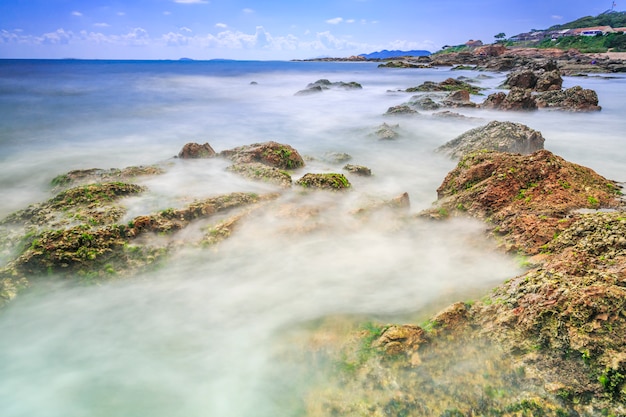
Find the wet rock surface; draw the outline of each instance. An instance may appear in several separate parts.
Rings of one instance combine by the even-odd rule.
[[[214,150],[209,143],[200,144],[196,143],[186,143],[177,156],[180,158],[185,159],[189,159],[210,158],[214,157],[218,154]]]
[[[488,150],[513,153],[528,154],[542,149],[545,141],[541,133],[524,125],[519,123],[493,121],[486,125],[470,130],[438,148],[437,151],[448,155],[452,158],[458,159],[470,153],[482,150]]]
[[[305,166],[304,161],[300,154],[293,147],[272,141],[268,142],[251,144],[220,152],[220,156],[230,160],[237,164],[258,162],[267,165],[280,169],[295,169]]]
[[[332,82],[326,79],[321,79],[309,84],[308,84],[306,88],[297,92],[295,95],[308,95],[313,94],[320,93],[326,90],[335,89],[351,90],[355,90],[362,89],[362,85],[357,82],[342,82],[344,81],[336,82]]]
[[[312,188],[332,190],[344,190],[350,188],[351,185],[347,178],[342,174],[334,173],[328,173],[320,174],[308,173],[296,181],[295,184],[305,188]]]

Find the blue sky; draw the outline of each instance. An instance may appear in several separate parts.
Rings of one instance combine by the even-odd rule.
[[[612,1],[552,0],[348,0],[285,1],[270,0],[0,0],[0,58],[163,59],[189,57],[195,59],[230,59],[279,60],[309,58],[326,56],[343,57],[385,49],[426,49],[434,52],[446,44],[454,45],[463,43],[470,39],[479,39],[486,43],[493,42],[495,33],[504,32],[508,36],[534,29],[542,29],[584,16],[596,15],[610,8]],[[615,10],[624,10],[619,0]]]

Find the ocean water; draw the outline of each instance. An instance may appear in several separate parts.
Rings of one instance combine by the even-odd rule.
[[[506,74],[434,69],[380,69],[373,63],[197,61],[1,61],[0,69],[0,217],[51,197],[50,179],[69,170],[169,163],[167,174],[138,180],[150,189],[145,198],[124,200],[128,218],[232,191],[279,192],[271,185],[249,182],[225,171],[228,163],[222,160],[179,161],[171,158],[188,142],[209,142],[216,151],[269,140],[290,144],[309,159],[306,167],[293,173],[294,180],[308,172],[340,172],[342,166],[323,160],[327,152],[350,153],[353,163],[370,167],[374,175],[370,178],[350,177],[354,189],[344,194],[284,192],[277,203],[247,219],[233,236],[212,250],[190,249],[174,254],[161,268],[132,279],[81,287],[54,280],[18,298],[0,313],[0,416],[300,416],[299,399],[307,384],[277,353],[289,328],[332,315],[356,315],[368,319],[388,321],[425,317],[451,301],[478,299],[492,287],[521,272],[515,259],[495,251],[483,235],[484,225],[467,219],[438,224],[421,221],[401,222],[386,212],[362,222],[349,213],[371,202],[409,192],[412,214],[429,207],[436,199],[436,189],[455,164],[432,150],[468,130],[498,119],[521,122],[543,133],[546,148],[570,161],[590,167],[611,180],[626,181],[626,120],[623,104],[626,100],[626,77],[566,77],[564,87],[579,85],[597,90],[603,111],[592,113],[539,112],[509,113],[459,109],[469,119],[440,119],[427,115],[389,119],[382,113],[412,96],[398,90],[451,77],[484,75],[475,82],[489,93],[498,89]],[[296,92],[319,79],[361,83],[363,90],[329,90],[317,95],[295,96]],[[400,139],[382,142],[372,135],[382,122],[399,124]],[[299,221],[283,213],[314,210],[316,231],[304,232]]]

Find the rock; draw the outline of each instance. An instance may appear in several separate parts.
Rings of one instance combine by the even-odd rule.
[[[442,107],[434,101],[431,97],[421,96],[423,97],[414,96],[409,103],[410,105],[422,110],[427,110],[427,111],[440,109],[438,108]]]
[[[292,177],[286,172],[277,168],[256,162],[251,163],[235,164],[228,167],[227,170],[238,174],[246,178],[254,180],[276,184],[285,187],[290,187],[292,183]]]
[[[553,71],[545,72],[541,74],[537,80],[535,87],[535,90],[539,92],[552,91],[560,91],[562,87],[563,80],[559,71],[554,69]]]
[[[507,96],[506,94],[500,92],[489,95],[486,100],[482,103],[480,107],[487,109],[503,110],[508,111],[533,110],[537,110],[537,103],[530,90],[522,89],[523,88],[513,87]]]
[[[510,74],[509,75],[504,83],[504,84],[510,88],[515,87],[525,89],[534,89],[536,85],[538,77],[532,70],[520,70],[522,71],[517,71]]]
[[[160,175],[166,171],[161,167],[153,164],[149,166],[133,166],[120,169],[113,168],[111,169],[104,169],[96,168],[70,171],[64,174],[59,175],[52,179],[50,184],[54,187],[53,191],[57,191],[70,187],[92,183],[115,182],[128,182],[142,176]]]
[[[338,164],[346,162],[352,159],[352,156],[346,153],[338,152],[328,152],[326,153],[325,153],[322,159],[326,162],[334,164]]]
[[[451,93],[443,100],[443,104],[448,107],[476,107],[476,104],[470,101],[470,93],[466,90],[459,90]]]
[[[373,342],[372,346],[382,350],[385,354],[393,356],[403,354],[409,355],[417,351],[422,344],[426,343],[428,339],[424,330],[418,326],[412,325],[392,325],[385,329],[379,338]]]
[[[420,85],[420,86],[408,88],[404,91],[409,92],[427,92],[448,91],[465,90],[473,94],[477,94],[479,92],[480,88],[465,82],[453,78],[449,78],[439,83],[436,83],[431,81],[427,81]]]
[[[296,181],[296,184],[306,188],[314,188],[334,190],[344,190],[350,188],[351,184],[343,174],[332,173],[322,174],[307,173],[303,177]]]
[[[190,159],[211,158],[217,155],[209,143],[206,143],[201,145],[197,143],[186,143],[178,155],[178,157],[184,159]]]
[[[290,146],[271,141],[270,142],[258,143],[243,146],[228,150],[222,151],[219,155],[237,164],[258,162],[280,169],[295,169],[305,166],[304,161],[296,149]]]
[[[389,108],[385,114],[386,115],[406,115],[419,114],[418,112],[407,105],[397,105],[399,106],[394,106]]]
[[[589,89],[584,89],[580,86],[576,86],[563,91],[549,91],[538,94],[536,99],[537,105],[541,108],[556,108],[571,111],[598,111],[602,109],[598,104],[598,97],[596,91]]]
[[[568,226],[571,221],[569,217],[572,210],[584,208],[615,208],[621,206],[617,184],[599,175],[592,170],[566,161],[544,149],[528,155],[483,151],[466,155],[446,177],[438,190],[438,207],[426,211],[424,215],[440,218],[442,212],[452,215],[469,215],[483,219],[489,218],[493,234],[507,250],[528,255],[536,255],[546,243]]]
[[[346,89],[347,90],[362,89],[362,85],[357,82],[331,82],[326,79],[320,79],[313,83],[308,84],[306,88],[297,92],[296,95],[307,95],[317,93],[334,88]]]
[[[398,124],[392,125],[386,124],[388,123],[384,123],[379,126],[375,132],[375,134],[379,139],[384,140],[391,140],[397,138],[400,134],[394,130],[400,126]]]
[[[483,150],[490,150],[502,152],[529,154],[542,149],[545,141],[541,133],[526,126],[519,123],[493,121],[486,125],[470,130],[441,146],[435,151],[447,154],[452,158],[458,159],[470,153]]]
[[[351,173],[361,176],[371,176],[371,169],[368,169],[370,168],[364,166],[348,164],[343,167],[343,169]]]

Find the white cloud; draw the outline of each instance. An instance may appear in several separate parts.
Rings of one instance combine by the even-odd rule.
[[[103,22],[98,22],[100,23],[94,23],[93,26],[98,27],[109,27],[111,26],[107,23]]]
[[[66,31],[62,28],[55,31],[56,32],[45,33],[40,39],[40,43],[47,44],[69,44],[74,37],[74,33],[71,31]]]
[[[220,28],[226,28],[228,27],[227,24],[223,23],[217,23],[216,22],[215,27]]]
[[[73,16],[80,17],[84,15],[81,12],[77,11],[72,11],[71,14]]]
[[[563,18],[563,16],[557,15],[552,15],[551,18],[555,20],[562,20]]]
[[[117,15],[120,16],[124,16],[127,14],[124,12],[117,12]]]
[[[331,24],[338,24],[342,22],[343,20],[343,18],[339,17],[335,17],[337,18],[334,18],[326,20],[326,23]]]
[[[249,14],[254,13],[254,10],[249,8],[244,8],[242,11],[245,13]]]
[[[346,20],[346,23],[353,23],[356,21],[353,19],[350,19]]]
[[[183,32],[187,32],[189,33],[193,32],[190,28],[186,27],[181,27],[180,26],[179,31]]]
[[[208,1],[204,0],[172,0],[176,3],[183,4],[204,4],[208,3]]]

